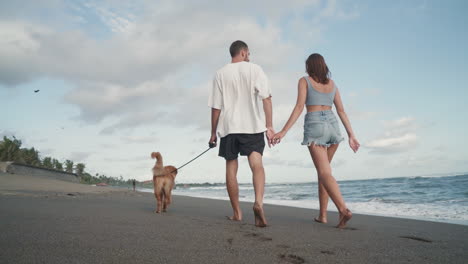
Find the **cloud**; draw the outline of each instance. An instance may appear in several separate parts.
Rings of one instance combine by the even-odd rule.
[[[146,144],[149,142],[154,143],[158,141],[157,137],[153,136],[126,136],[121,138],[123,142],[133,144],[140,144],[138,143]]]
[[[75,162],[76,163],[81,163],[87,160],[87,158],[93,154],[93,152],[71,152],[69,158],[71,160]]]
[[[4,130],[0,130],[0,141],[2,141],[4,137],[8,137],[8,138],[12,139],[13,136],[17,135],[14,131]]]
[[[401,136],[395,137],[391,137],[376,139],[369,142],[365,144],[365,148],[371,148],[372,152],[381,153],[388,153],[404,151],[412,148],[417,141],[418,137],[414,134],[406,134]]]
[[[370,141],[366,142],[363,146],[370,149],[372,153],[386,154],[399,152],[403,152],[409,150],[413,148],[417,145],[419,137],[417,136],[416,132],[419,126],[414,117],[403,117],[395,120],[386,121],[382,122],[384,127],[385,131],[382,136]]]
[[[305,36],[297,34],[301,41],[286,40],[283,36],[285,32],[303,32],[291,23],[283,23],[285,19],[303,18],[305,14],[312,10],[320,17],[328,19],[350,19],[345,8],[330,0],[323,8],[318,1],[291,0],[285,9],[283,1],[249,1],[214,3],[210,1],[180,1],[176,3],[169,1],[150,2],[146,1],[127,3],[111,0],[94,2],[60,2],[55,4],[61,11],[53,11],[52,16],[60,17],[64,26],[57,26],[55,19],[44,19],[45,23],[38,23],[34,20],[29,20],[32,11],[17,14],[22,19],[13,19],[7,15],[0,18],[0,83],[10,88],[43,77],[65,80],[74,87],[63,97],[66,103],[76,106],[79,112],[75,119],[89,124],[110,123],[100,134],[111,134],[123,129],[152,125],[157,122],[177,126],[191,126],[206,128],[209,113],[206,104],[206,96],[215,70],[229,61],[228,47],[234,39],[244,39],[251,46],[252,60],[262,66],[269,75],[273,86],[278,87],[283,84],[295,86],[294,73],[288,73],[286,60],[296,55]],[[102,28],[102,34],[96,37],[97,28]],[[278,92],[274,97],[280,100],[284,97]],[[322,22],[315,22],[314,28],[320,28]],[[320,36],[307,36],[309,42]],[[38,5],[36,10],[44,10]]]
[[[133,157],[117,157],[119,158],[111,157],[107,157],[102,160],[106,162],[120,163],[124,162],[137,163],[142,163],[146,164],[150,158],[150,155],[145,156],[141,155]],[[139,165],[140,167],[141,169],[141,165]]]

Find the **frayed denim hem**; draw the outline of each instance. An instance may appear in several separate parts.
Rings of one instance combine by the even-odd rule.
[[[311,140],[302,142],[301,145],[305,145],[309,146],[314,145],[327,147],[327,148],[331,146],[331,145],[338,144],[344,140],[344,138],[342,138],[338,140],[333,142],[327,143],[317,142],[317,140]]]

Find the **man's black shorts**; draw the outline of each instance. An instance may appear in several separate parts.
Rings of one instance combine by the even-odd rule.
[[[262,156],[265,147],[264,134],[262,131],[262,133],[252,134],[230,134],[222,138],[221,137],[219,152],[219,156],[223,157],[227,160],[233,160],[238,158],[238,154],[244,156],[248,156],[254,151],[260,153]]]

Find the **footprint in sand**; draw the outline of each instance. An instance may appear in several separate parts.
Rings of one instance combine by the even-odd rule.
[[[243,236],[250,237],[257,237],[261,235],[257,233],[248,233]]]
[[[422,242],[431,243],[434,241],[427,239],[414,236],[401,236],[399,237],[404,238],[418,241]]]
[[[305,263],[305,260],[303,258],[296,255],[290,254],[280,254],[279,257],[282,261],[287,261],[285,262],[296,264],[300,264]]]
[[[264,241],[272,241],[273,239],[269,237],[266,237],[259,233],[247,233],[243,236],[248,237],[255,237],[259,239],[257,240]]]
[[[332,251],[327,250],[324,250],[320,251],[320,253],[329,255],[333,255],[336,254]]]

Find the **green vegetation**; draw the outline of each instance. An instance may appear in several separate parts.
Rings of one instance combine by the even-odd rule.
[[[18,163],[65,172],[77,174],[80,178],[82,183],[90,184],[105,183],[109,185],[120,186],[132,186],[132,180],[124,180],[122,176],[118,177],[111,177],[97,173],[94,177],[85,171],[86,165],[83,163],[79,163],[75,164],[72,160],[65,160],[63,163],[52,157],[45,157],[41,160],[39,153],[34,147],[30,148],[21,148],[22,141],[13,136],[12,140],[5,136],[0,142],[0,161],[12,161]]]

